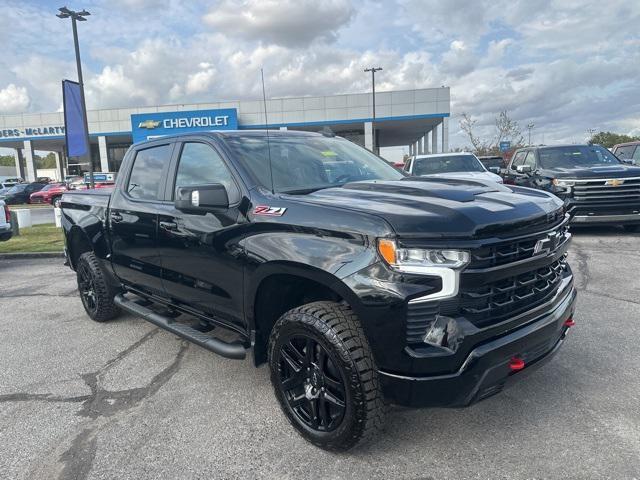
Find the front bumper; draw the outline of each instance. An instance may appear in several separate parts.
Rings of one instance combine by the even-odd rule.
[[[559,349],[563,342],[569,328],[565,326],[565,321],[572,316],[575,308],[576,292],[573,284],[564,294],[564,298],[556,304],[555,308],[522,327],[508,334],[477,346],[469,354],[457,372],[445,375],[416,377],[399,375],[383,371],[379,372],[384,393],[388,400],[396,404],[412,407],[464,407],[495,394],[514,381],[523,377],[548,362]],[[512,371],[509,364],[513,356],[525,360],[525,368],[517,372]]]
[[[621,214],[597,215],[599,214],[576,215],[571,220],[572,225],[573,224],[635,224],[640,223],[640,212],[637,213]]]

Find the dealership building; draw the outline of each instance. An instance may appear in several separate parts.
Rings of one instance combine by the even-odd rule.
[[[448,123],[450,112],[450,92],[448,87],[382,92],[375,93],[375,120],[371,93],[267,99],[265,116],[264,101],[233,101],[93,110],[87,111],[91,148],[91,157],[95,172],[117,172],[127,149],[131,144],[145,139],[186,132],[239,129],[286,129],[310,131],[331,131],[376,152],[385,147],[408,146],[410,153],[448,152]],[[63,112],[34,114],[0,115],[0,147],[13,149],[15,153],[16,175],[31,181],[39,176],[35,162],[34,151],[50,151],[55,153],[57,161],[56,178],[88,171],[88,164],[66,156]],[[8,174],[5,167],[2,174]]]

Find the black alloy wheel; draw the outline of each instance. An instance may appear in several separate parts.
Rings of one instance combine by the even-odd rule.
[[[345,380],[327,350],[318,342],[309,336],[298,335],[289,339],[287,343],[281,346],[278,353],[278,371],[280,386],[284,393],[289,407],[299,420],[309,428],[322,432],[334,431],[343,420],[346,406],[346,397]]]
[[[86,311],[91,315],[95,313],[97,308],[96,293],[94,282],[93,275],[87,263],[82,261],[78,266],[77,276],[78,274],[78,287],[82,301]]]
[[[98,260],[93,252],[85,252],[78,259],[76,267],[76,271],[78,290],[85,310],[91,319],[98,322],[103,322],[111,319],[117,316],[121,311],[114,302],[114,298],[118,291],[109,281]]]
[[[336,451],[343,451],[374,438],[382,428],[386,410],[375,360],[359,320],[351,308],[347,304],[328,301],[317,301],[290,310],[281,316],[270,332],[268,351],[268,357],[272,383],[276,397],[285,416],[304,439],[324,449]]]

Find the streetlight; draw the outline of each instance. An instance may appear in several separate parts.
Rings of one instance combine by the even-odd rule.
[[[77,12],[69,9],[65,6],[58,9],[60,13],[56,14],[56,16],[62,19],[71,18],[76,60],[78,81],[80,88],[81,105],[83,113],[83,119],[86,139],[85,140],[86,144],[90,177],[90,188],[94,188],[94,172],[89,140],[87,115],[81,64],[78,38],[76,22],[79,21],[87,21],[85,17],[90,15],[89,11],[84,10]]]
[[[375,120],[376,116],[375,111],[375,73],[378,71],[383,71],[382,67],[372,67],[368,68],[364,68],[364,72],[371,72],[372,80],[372,123],[373,145],[374,151],[376,150],[377,144],[375,132]]]
[[[535,126],[535,124],[533,123],[529,123],[528,125],[527,123],[528,135],[528,145],[531,146],[531,134],[532,130]]]

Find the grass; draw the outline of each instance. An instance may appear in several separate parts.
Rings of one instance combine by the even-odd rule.
[[[45,252],[62,252],[64,245],[62,229],[56,228],[54,224],[44,224],[26,228],[20,228],[20,236],[13,236],[9,241],[0,242],[0,253],[22,253]]]

